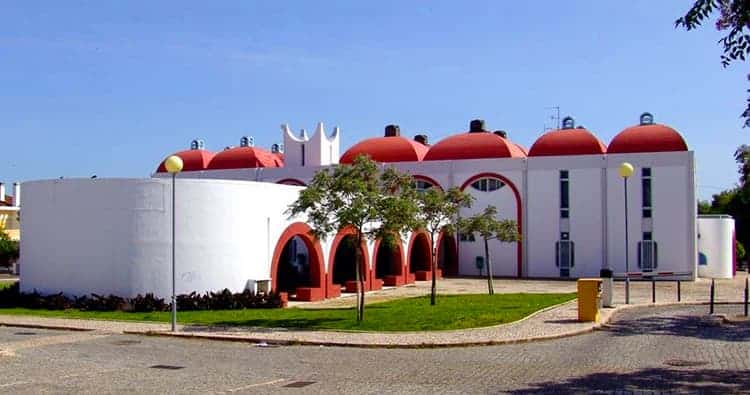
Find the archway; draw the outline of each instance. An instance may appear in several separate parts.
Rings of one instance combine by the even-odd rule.
[[[329,256],[329,288],[331,288],[333,294],[340,292],[339,290],[346,292],[356,292],[356,252],[355,248],[356,240],[355,231],[352,229],[346,229],[339,232],[333,241]],[[364,280],[366,290],[371,289],[371,285],[369,271],[369,257],[364,240],[359,247],[362,257],[362,266],[360,270]]]
[[[442,231],[438,238],[438,253],[437,251],[438,268],[442,270],[442,274],[446,276],[456,276],[459,274],[457,248],[455,237]]]
[[[375,271],[375,279],[383,281],[383,285],[394,286],[403,285],[405,282],[403,256],[401,241],[399,237],[395,237],[390,243],[379,239],[375,242],[373,251]]]
[[[271,264],[271,289],[276,292],[287,292],[298,300],[311,301],[325,299],[325,289],[323,257],[319,242],[310,235],[310,226],[300,222],[289,225],[282,233],[277,242]]]
[[[429,239],[426,233],[422,232],[414,232],[412,236],[409,249],[409,280],[413,282],[413,279],[423,280],[426,279],[426,273],[431,273],[431,249]]]

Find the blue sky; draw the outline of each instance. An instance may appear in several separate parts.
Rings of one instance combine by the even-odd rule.
[[[148,176],[166,154],[187,148],[192,138],[204,138],[209,150],[237,144],[242,135],[254,136],[256,145],[267,147],[281,139],[279,124],[288,122],[293,129],[312,129],[317,121],[343,129],[342,150],[366,137],[381,136],[384,124],[399,123],[403,135],[427,133],[432,141],[467,129],[469,119],[484,118],[490,128],[507,130],[512,140],[529,147],[546,126],[553,126],[551,106],[558,106],[607,143],[620,130],[635,123],[643,110],[654,113],[656,121],[679,129],[697,156],[699,195],[704,198],[737,182],[737,172],[731,155],[735,147],[750,140],[750,130],[741,128],[740,114],[745,100],[747,64],[722,69],[719,59],[718,33],[711,23],[698,32],[675,30],[673,22],[693,1],[640,1],[616,2],[591,0],[556,2],[467,1],[287,2],[196,2],[192,1],[124,2],[3,2],[0,8],[0,132],[3,150],[0,160],[0,180],[8,182],[65,176]]]

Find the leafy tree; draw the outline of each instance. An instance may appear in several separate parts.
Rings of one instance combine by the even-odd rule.
[[[750,145],[743,144],[737,148],[734,154],[735,161],[738,163],[738,171],[740,174],[740,180],[739,178],[741,188],[747,188],[750,182]]]
[[[485,261],[487,266],[488,289],[489,295],[494,295],[492,265],[488,244],[489,240],[495,239],[501,242],[515,242],[521,240],[521,235],[518,233],[516,220],[498,220],[496,207],[489,205],[482,212],[462,220],[460,225],[462,233],[479,233],[484,242]]]
[[[750,34],[746,33],[745,28],[750,28],[750,1],[746,0],[696,0],[686,14],[675,21],[675,27],[683,27],[688,31],[700,27],[714,12],[719,11],[715,23],[716,29],[727,33],[718,41],[723,47],[721,58],[722,65],[726,67],[738,59],[744,62],[746,57],[750,52]],[[750,98],[748,98],[746,108],[741,115],[745,120],[745,127],[750,126]]]
[[[0,266],[8,267],[15,261],[19,258],[19,242],[11,240],[7,234],[1,226],[0,228]]]
[[[301,191],[297,200],[289,206],[289,216],[306,215],[314,236],[322,239],[343,229],[350,228],[354,230],[355,272],[357,283],[357,322],[362,321],[364,314],[364,276],[362,272],[364,261],[359,247],[365,239],[374,240],[382,237],[387,239],[394,234],[403,234],[415,228],[417,209],[416,198],[411,177],[392,168],[381,169],[377,163],[364,156],[358,156],[351,165],[344,165],[318,171],[307,187]]]
[[[444,191],[436,187],[432,187],[418,194],[418,201],[419,211],[417,216],[418,224],[426,230],[430,236],[430,245],[432,246],[431,257],[431,305],[435,305],[436,299],[437,246],[435,244],[436,235],[442,230],[449,234],[454,234],[454,229],[453,223],[462,207],[470,207],[472,201],[472,197],[458,188],[454,187]]]

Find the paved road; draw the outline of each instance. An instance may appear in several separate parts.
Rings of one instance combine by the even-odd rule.
[[[681,306],[633,310],[621,313],[610,328],[589,334],[559,340],[504,346],[414,350],[387,350],[319,347],[260,347],[250,344],[143,337],[86,332],[68,332],[0,327],[0,348],[6,355],[0,357],[0,392],[17,394],[48,393],[357,393],[571,393],[599,391],[626,393],[669,389],[678,392],[750,392],[750,324],[727,325],[705,316],[706,306]],[[718,311],[739,312],[739,306],[719,306]]]

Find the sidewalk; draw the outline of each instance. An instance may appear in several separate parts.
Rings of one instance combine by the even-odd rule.
[[[77,330],[91,330],[120,333],[168,336],[272,344],[294,344],[336,346],[402,348],[441,347],[502,344],[524,342],[557,338],[589,332],[607,323],[618,309],[651,305],[651,283],[631,283],[631,306],[623,306],[624,283],[617,283],[615,287],[615,301],[619,307],[603,309],[599,323],[577,321],[577,301],[572,301],[537,312],[519,321],[491,327],[462,330],[388,333],[295,330],[264,328],[200,326],[179,326],[177,333],[171,333],[169,324],[84,320],[5,315],[0,315],[0,325]],[[496,281],[495,288],[503,292],[571,292],[575,290],[575,281],[548,281],[508,279]],[[440,292],[445,294],[452,293],[472,293],[483,292],[486,282],[480,279],[441,280]],[[418,285],[368,293],[367,300],[375,302],[411,295],[424,295],[430,283],[418,283]],[[741,301],[744,279],[743,274],[734,280],[717,281],[717,302]],[[703,303],[707,301],[710,281],[700,280],[694,283],[682,283],[682,303]],[[676,284],[657,283],[657,305],[672,304],[676,302]],[[298,307],[313,308],[345,307],[354,304],[354,297],[343,297],[331,300],[301,305]]]

